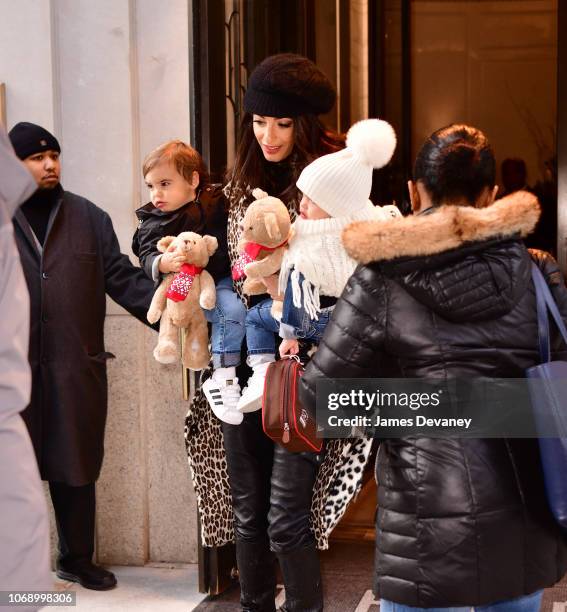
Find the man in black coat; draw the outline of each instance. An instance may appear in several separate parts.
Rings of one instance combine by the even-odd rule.
[[[29,358],[32,371],[32,394],[30,404],[22,414],[32,439],[42,479],[48,481],[56,518],[59,538],[58,577],[75,581],[88,588],[103,590],[115,587],[116,580],[113,574],[93,564],[95,512],[95,482],[99,475],[102,462],[107,403],[106,361],[114,356],[104,349],[104,325],[107,294],[143,323],[154,290],[152,281],[121,252],[109,215],[87,200],[63,189],[60,183],[60,146],[55,137],[45,129],[32,123],[18,123],[9,133],[15,152],[33,174],[39,190],[25,202],[14,218],[15,235],[31,299],[31,316]]]

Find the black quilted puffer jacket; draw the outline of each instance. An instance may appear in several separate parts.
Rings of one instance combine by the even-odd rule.
[[[536,199],[522,191],[484,209],[446,206],[412,218],[355,224],[346,229],[342,239],[349,253],[362,264],[351,277],[336,307],[319,348],[302,378],[300,396],[307,408],[314,409],[316,380],[320,378],[395,377],[523,377],[526,368],[538,363],[535,297],[530,275],[531,258],[520,238],[531,231],[540,213]],[[471,606],[520,597],[560,581],[567,568],[567,546],[547,507],[536,439],[443,439],[409,438],[384,440],[379,449],[376,470],[378,485],[375,585],[377,596],[402,604],[420,607]],[[567,319],[567,292],[555,261],[545,252],[532,252],[552,289],[563,316]],[[557,355],[561,345],[557,338],[554,347]]]

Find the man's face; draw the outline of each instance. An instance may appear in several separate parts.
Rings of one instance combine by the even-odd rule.
[[[60,174],[60,165],[59,152],[52,150],[48,150],[31,155],[22,161],[32,174],[37,184],[39,189],[53,189],[59,184]]]

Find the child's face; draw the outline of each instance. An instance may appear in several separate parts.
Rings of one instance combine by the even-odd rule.
[[[253,114],[253,126],[254,134],[261,148],[263,154],[266,160],[272,162],[279,162],[287,158],[291,153],[293,149],[295,138],[295,128],[293,118],[283,118],[267,117]]]
[[[300,215],[299,215],[302,219],[315,220],[321,219],[330,218],[330,215],[322,209],[309,198],[304,194],[303,195],[299,209]]]
[[[154,167],[151,171],[146,174],[145,179],[146,184],[149,190],[152,204],[157,208],[165,212],[171,212],[178,209],[188,202],[195,200],[196,194],[196,189],[199,183],[199,174],[194,170],[192,177],[192,182],[188,182],[183,176],[179,174],[173,165],[169,163],[164,162]]]

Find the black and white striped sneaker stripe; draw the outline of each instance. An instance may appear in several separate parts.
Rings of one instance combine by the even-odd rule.
[[[220,390],[220,388],[213,388],[209,390],[212,401],[216,405],[221,405],[223,404],[222,397]]]

